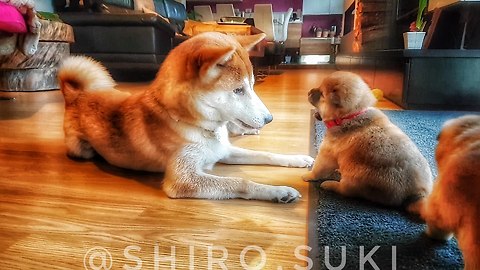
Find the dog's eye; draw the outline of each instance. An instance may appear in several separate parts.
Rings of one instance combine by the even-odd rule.
[[[241,87],[234,89],[233,92],[238,95],[242,95],[246,92],[245,91],[244,87]]]

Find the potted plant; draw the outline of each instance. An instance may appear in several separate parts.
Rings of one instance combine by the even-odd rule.
[[[426,8],[428,0],[419,0],[419,4],[416,21],[411,23],[409,29],[411,31],[403,33],[405,49],[421,49],[422,47],[424,38],[426,33],[423,31],[427,21],[424,21],[423,15]]]

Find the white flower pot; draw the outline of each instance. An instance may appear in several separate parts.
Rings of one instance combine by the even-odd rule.
[[[424,39],[426,32],[405,32],[404,34],[403,32],[404,44],[405,49],[421,49],[423,44]]]

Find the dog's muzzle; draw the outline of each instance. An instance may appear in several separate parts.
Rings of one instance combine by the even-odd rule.
[[[323,121],[321,116],[319,112],[317,111],[315,111],[314,116],[317,120],[322,121]]]
[[[241,120],[237,118],[237,119],[232,122],[234,122],[239,126],[249,129],[259,129],[263,127],[265,125],[273,121],[273,117],[270,113],[266,115],[263,120],[263,125],[262,123],[258,123],[254,126],[252,126]]]

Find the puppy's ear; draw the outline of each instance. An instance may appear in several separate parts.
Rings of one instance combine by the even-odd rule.
[[[199,77],[204,81],[209,82],[217,78],[221,73],[221,69],[231,60],[236,48],[231,47],[212,47],[210,48],[204,48],[199,51],[194,61],[196,61],[196,65],[198,68]]]
[[[308,94],[308,99],[311,104],[316,107],[320,99],[321,93],[319,88],[314,88],[310,90]]]
[[[263,40],[266,36],[265,32],[260,34],[243,36],[239,35],[236,35],[235,37],[236,39],[247,51],[251,49],[258,43]]]

